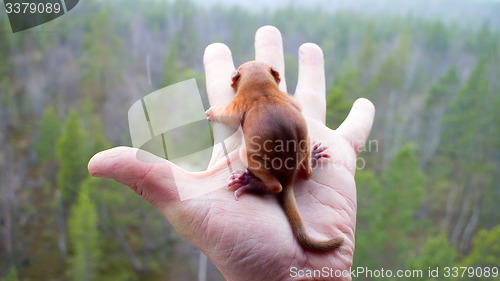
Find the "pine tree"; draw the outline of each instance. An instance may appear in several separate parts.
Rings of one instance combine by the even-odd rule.
[[[164,62],[163,70],[164,68],[163,82],[163,86],[168,86],[182,81],[188,79],[195,78],[198,83],[204,82],[204,75],[198,71],[192,68],[187,67],[186,62],[182,60],[180,42],[174,39],[171,39],[168,48],[168,52]]]
[[[118,280],[143,280],[144,276],[138,279],[136,275],[147,271],[152,272],[158,269],[151,269],[151,262],[156,266],[154,259],[148,262],[143,258],[149,254],[145,249],[152,244],[160,244],[156,239],[165,239],[161,235],[157,236],[162,230],[156,232],[148,237],[141,236],[141,232],[150,227],[146,222],[151,220],[161,224],[164,218],[150,213],[150,209],[133,193],[123,188],[121,184],[113,180],[90,177],[82,182],[82,187],[97,211],[99,231],[98,236],[98,251],[93,251],[98,254],[98,276],[95,280],[109,281]],[[155,248],[164,255],[169,251],[170,245]],[[108,253],[123,253],[124,251],[129,253],[116,255],[112,258],[104,257]],[[130,212],[131,208],[135,211]],[[146,215],[149,219],[145,220]]]
[[[416,227],[413,216],[422,201],[424,177],[419,167],[419,162],[412,145],[408,144],[399,149],[389,165],[383,172],[379,180],[371,171],[357,171],[356,178],[358,187],[363,188],[363,192],[359,192],[359,210],[357,222],[355,264],[372,268],[400,268],[405,265],[409,253],[413,246],[411,236]]]
[[[372,80],[367,84],[367,92],[377,97],[382,97],[387,96],[392,92],[399,90],[403,83],[406,76],[406,71],[408,66],[411,53],[410,50],[410,35],[408,30],[404,30],[401,34],[396,49],[391,53],[389,55],[380,66]]]
[[[180,82],[179,72],[181,71],[178,61],[179,59],[177,42],[172,39],[168,45],[168,52],[164,64],[164,68],[163,66],[164,71],[163,80],[164,86],[166,86]]]
[[[7,83],[5,82],[7,81],[3,81],[6,77],[7,76],[10,64],[10,55],[9,57],[10,49],[10,38],[8,34],[8,29],[7,24],[3,23],[7,21],[2,21],[4,22],[0,22],[0,87],[3,82]]]
[[[181,0],[183,1],[176,0],[171,4],[169,11],[169,16],[173,19],[175,19],[174,22],[170,23],[171,27],[170,32],[171,32],[169,40],[171,42],[175,42],[177,49],[177,60],[181,68],[186,68],[195,64],[195,60],[196,56],[194,56],[198,50],[198,19],[197,15],[198,9],[192,1],[188,0]]]
[[[84,120],[83,125],[84,130],[87,134],[88,143],[85,148],[86,150],[85,159],[89,159],[98,152],[112,147],[105,135],[102,119],[100,115],[96,110],[95,105],[89,97],[86,97],[83,103],[82,110],[82,120]]]
[[[40,125],[40,130],[39,139],[36,145],[37,152],[40,159],[43,164],[46,164],[55,158],[55,147],[54,145],[59,137],[61,132],[61,124],[59,118],[56,113],[52,106],[48,106],[45,110]]]
[[[58,140],[56,146],[57,159],[60,167],[57,177],[57,182],[63,201],[67,207],[72,204],[76,198],[79,186],[87,174],[86,166],[88,159],[85,158],[86,144],[85,134],[81,128],[77,112],[71,111],[65,125],[64,131]]]
[[[441,55],[445,53],[449,49],[450,43],[450,33],[447,29],[445,25],[440,21],[435,21],[428,25],[425,35],[424,43],[426,47],[430,52],[432,54],[436,54]]]
[[[67,119],[63,133],[59,138],[56,144],[56,153],[59,166],[59,170],[57,175],[58,197],[58,210],[57,214],[59,231],[59,247],[62,255],[67,256],[67,231],[66,226],[67,212],[73,204],[78,193],[79,186],[87,174],[86,164],[88,159],[85,158],[86,154],[86,141],[84,132],[81,129],[78,116],[76,112],[72,111]]]
[[[423,163],[429,163],[434,157],[439,145],[441,134],[443,130],[443,123],[442,121],[447,112],[448,103],[456,96],[459,89],[459,79],[457,70],[455,66],[453,66],[443,75],[435,85],[433,85],[426,99],[424,108],[428,114],[423,115],[422,125],[423,123],[422,142],[425,142],[422,146],[422,159]]]
[[[452,166],[448,175],[453,183],[453,189],[450,190],[450,194],[456,194],[449,205],[454,207],[446,211],[446,230],[450,232],[450,241],[462,252],[466,252],[470,247],[470,243],[476,229],[483,224],[489,224],[488,220],[481,219],[481,215],[484,211],[483,204],[484,198],[497,196],[491,187],[496,177],[494,172],[498,162],[495,152],[498,147],[498,124],[492,121],[492,116],[494,116],[497,109],[499,94],[491,91],[488,67],[489,61],[485,58],[481,58],[477,63],[467,81],[449,107],[448,113],[444,119],[444,128],[441,138],[446,145],[441,145],[439,151],[440,156],[448,159]]]
[[[327,126],[333,129],[337,128],[344,120],[347,116],[352,105],[353,100],[348,97],[356,96],[356,93],[348,92],[352,85],[351,81],[358,80],[356,75],[350,75],[351,72],[343,75],[336,81],[333,87],[327,95],[326,102],[327,107],[326,118],[326,122]]]
[[[344,120],[347,116],[353,103],[347,100],[345,91],[341,86],[335,86],[328,95],[327,100],[327,110],[326,119],[327,119],[326,123],[328,127],[334,129],[338,127]]]
[[[82,44],[83,54],[80,64],[82,69],[82,87],[84,90],[84,96],[91,97],[93,101],[97,106],[98,111],[103,103],[106,92],[110,90],[111,85],[117,81],[120,77],[120,71],[122,62],[117,60],[122,49],[122,41],[115,31],[110,28],[112,25],[110,21],[109,11],[97,9],[91,19],[88,20],[89,24],[89,31],[85,33]]]
[[[444,137],[447,142],[446,151],[450,156],[456,159],[460,159],[468,163],[467,166],[471,168],[477,168],[476,164],[484,163],[488,155],[487,151],[489,138],[494,131],[497,124],[492,124],[489,119],[489,116],[493,116],[496,109],[492,108],[492,100],[493,96],[489,95],[489,81],[485,59],[481,59],[472,72],[467,82],[451,105],[447,116],[445,120],[446,129],[444,133]],[[478,138],[479,134],[485,137]]]
[[[394,153],[394,149],[401,146],[405,141],[402,137],[400,131],[407,124],[398,123],[397,114],[406,114],[397,111],[404,107],[401,105],[406,102],[405,96],[408,93],[404,89],[408,66],[410,61],[411,54],[410,45],[410,36],[409,32],[406,28],[400,35],[398,44],[395,50],[389,54],[387,58],[382,63],[371,80],[367,84],[365,93],[369,93],[369,97],[373,99],[378,113],[375,118],[374,125],[372,132],[374,132],[374,137],[380,142],[386,143],[386,147],[392,148],[383,151],[377,157],[382,157],[376,162],[388,163]]]
[[[472,33],[468,39],[467,46],[469,50],[475,53],[480,56],[483,56],[489,59],[498,59],[500,48],[500,44],[498,40],[498,33],[491,30],[488,22],[483,22],[480,29],[477,31]]]
[[[355,97],[361,96],[359,84],[360,84],[359,72],[353,69],[349,69],[342,73],[341,73],[334,83],[332,90],[328,92],[326,100],[327,105],[326,120],[327,126],[331,128],[337,128],[346,118],[352,106]]]
[[[378,263],[380,255],[383,251],[387,241],[385,233],[379,230],[383,225],[382,210],[384,206],[381,202],[385,195],[379,180],[372,171],[364,170],[356,171],[356,182],[358,189],[358,208],[356,232],[356,248],[353,267],[362,266],[370,268],[377,268],[380,264]]]
[[[381,180],[383,188],[379,198],[379,203],[384,206],[382,212],[377,215],[383,218],[380,222],[378,229],[383,229],[386,235],[385,254],[385,261],[383,264],[395,266],[399,266],[406,260],[408,253],[412,246],[410,236],[416,225],[413,216],[422,202],[423,196],[423,192],[424,176],[419,166],[419,160],[412,145],[408,144],[399,149],[396,153],[390,164],[383,172]]]
[[[68,223],[69,229],[69,239],[71,246],[71,250],[72,254],[69,258],[69,267],[68,273],[70,280],[77,281],[86,281],[97,280],[96,278],[101,254],[99,244],[99,232],[97,227],[98,217],[96,208],[90,196],[89,189],[92,188],[92,178],[89,177],[82,183],[76,204],[72,208]]]
[[[365,82],[368,78],[372,69],[372,68],[377,51],[377,48],[375,40],[374,29],[374,23],[370,22],[367,26],[363,35],[358,61],[358,68],[361,74],[362,78],[362,82]]]
[[[456,265],[458,260],[458,253],[449,241],[445,232],[430,238],[423,246],[419,254],[409,259],[408,264],[408,269],[423,270],[434,269],[438,268],[439,270]],[[437,280],[441,279],[432,278],[425,274],[420,278],[415,279],[417,280],[428,281]]]

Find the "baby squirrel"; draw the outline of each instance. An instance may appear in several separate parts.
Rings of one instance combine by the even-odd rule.
[[[247,158],[247,171],[234,174],[228,186],[234,193],[236,200],[245,192],[281,193],[281,202],[296,239],[305,247],[317,251],[329,251],[337,248],[343,243],[343,237],[339,236],[326,241],[320,241],[313,238],[306,232],[303,221],[299,213],[294,193],[294,180],[297,175],[304,179],[309,179],[312,175],[312,167],[318,159],[323,157],[328,158],[328,154],[324,153],[325,147],[318,144],[312,145],[309,138],[306,121],[302,114],[300,105],[295,99],[279,90],[280,76],[276,70],[263,62],[252,61],[242,64],[233,75],[231,85],[236,94],[232,102],[224,107],[212,107],[206,111],[207,120],[211,122],[219,122],[234,127],[242,126],[244,141],[240,153]]]

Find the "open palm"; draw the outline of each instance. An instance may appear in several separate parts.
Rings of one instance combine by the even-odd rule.
[[[320,253],[303,249],[293,236],[291,228],[275,194],[261,195],[243,194],[237,202],[226,188],[230,176],[226,157],[220,144],[215,146],[208,171],[190,173],[165,160],[160,163],[145,163],[136,158],[136,149],[125,147],[114,148],[97,154],[89,162],[89,172],[94,176],[112,178],[128,186],[160,210],[179,233],[208,256],[228,280],[292,280],[307,270],[328,268],[338,272],[349,269],[353,259],[356,210],[356,192],[354,178],[357,153],[367,138],[371,127],[374,113],[373,105],[366,99],[356,101],[348,117],[335,132],[324,125],[326,109],[324,65],[323,54],[318,46],[308,43],[301,46],[299,53],[299,79],[295,96],[302,106],[312,140],[327,145],[330,158],[322,158],[315,169],[312,178],[306,181],[298,179],[294,186],[298,206],[309,233],[319,239],[326,239],[340,235],[344,237],[344,244],[335,251]],[[204,59],[208,95],[211,106],[223,106],[233,99],[234,93],[230,86],[230,78],[235,69],[229,48],[222,44],[212,44],[206,48]],[[256,32],[256,60],[264,61],[278,70],[283,78],[279,88],[286,93],[282,40],[278,29],[266,25]],[[232,167],[236,169],[242,168],[238,148],[241,144],[241,138],[234,136],[224,141]],[[203,189],[214,191],[186,200],[180,200],[179,189],[197,190]],[[214,137],[219,139],[225,128],[218,124],[214,124]],[[351,277],[327,278],[325,274],[321,280],[349,280]]]

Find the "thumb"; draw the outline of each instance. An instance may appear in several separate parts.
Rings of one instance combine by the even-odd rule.
[[[128,147],[118,147],[100,152],[93,156],[88,163],[88,171],[92,176],[104,178],[112,178],[130,187],[133,191],[158,208],[164,207],[166,203],[179,200],[178,190],[176,183],[180,179],[187,178],[187,172],[168,161],[141,150]],[[150,161],[143,161],[143,156],[147,156]]]

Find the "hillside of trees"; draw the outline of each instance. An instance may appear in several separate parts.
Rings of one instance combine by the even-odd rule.
[[[199,252],[178,236],[159,212],[128,189],[113,181],[89,177],[87,170],[88,159],[98,151],[118,145],[131,145],[128,123],[128,108],[142,97],[162,87],[195,77],[201,92],[205,91],[202,59],[204,48],[212,42],[224,42],[232,50],[236,65],[253,58],[254,32],[262,25],[271,24],[279,28],[284,38],[287,83],[290,90],[295,88],[298,70],[297,49],[303,42],[314,42],[324,50],[327,78],[327,125],[334,129],[343,121],[355,99],[366,96],[374,103],[377,111],[369,141],[359,157],[364,166],[356,172],[358,208],[354,265],[376,269],[425,269],[440,266],[499,267],[500,260],[500,113],[500,27],[479,19],[474,25],[415,14],[386,16],[345,10],[331,11],[319,7],[297,8],[292,5],[259,12],[226,5],[200,6],[190,1],[108,1],[86,0],[66,15],[36,28],[13,34],[4,11],[0,11],[0,281],[34,280],[197,280]],[[208,280],[224,280],[215,267],[208,265]],[[467,280],[495,280],[490,276]],[[376,278],[357,278],[361,280],[380,280]]]

